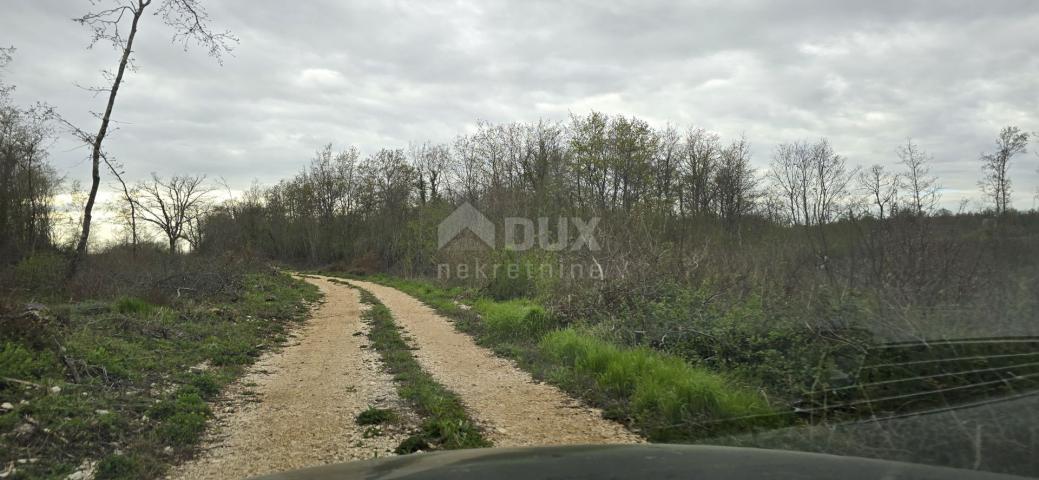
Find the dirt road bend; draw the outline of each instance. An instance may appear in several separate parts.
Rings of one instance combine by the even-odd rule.
[[[268,354],[257,363],[243,379],[230,388],[229,401],[215,407],[217,419],[210,428],[201,454],[194,460],[173,470],[170,477],[180,479],[231,479],[318,465],[387,456],[407,436],[408,424],[384,428],[380,436],[365,435],[366,428],[355,423],[356,415],[371,405],[393,409],[412,419],[397,396],[391,376],[383,370],[377,353],[367,348],[367,326],[362,321],[359,294],[355,289],[322,279],[306,278],[321,289],[325,296],[325,302],[314,310],[312,318],[295,333],[295,340],[278,352]]]
[[[571,444],[638,443],[644,441],[618,423],[602,418],[600,411],[583,405],[552,385],[535,382],[532,377],[509,361],[496,356],[490,351],[475,344],[471,337],[456,330],[449,321],[418,300],[396,289],[369,282],[349,280],[354,284],[371,292],[391,311],[398,326],[403,328],[416,349],[415,354],[421,366],[443,385],[458,394],[474,419],[484,427],[490,440],[498,447]]]

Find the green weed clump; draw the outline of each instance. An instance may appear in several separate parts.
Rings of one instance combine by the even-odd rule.
[[[4,342],[0,347],[0,377],[19,379],[39,379],[52,377],[60,374],[60,365],[55,354],[51,350],[33,351],[15,342]]]
[[[473,303],[473,309],[479,313],[488,332],[497,341],[511,341],[524,340],[535,341],[557,326],[550,315],[541,306],[534,303],[529,300],[519,299],[504,301],[496,301],[489,299],[480,299]]]
[[[135,479],[146,477],[149,472],[148,466],[149,460],[133,454],[127,455],[117,453],[109,455],[98,462],[96,472],[94,478],[97,480]]]
[[[145,315],[150,314],[155,310],[155,306],[143,300],[132,297],[121,297],[113,302],[112,307],[116,312],[128,315]]]
[[[564,384],[583,384],[595,387],[605,402],[632,418],[652,441],[673,441],[688,440],[712,433],[747,429],[756,426],[774,426],[782,423],[760,396],[739,386],[719,375],[690,365],[681,359],[644,348],[623,348],[572,329],[550,332],[540,342],[540,351],[554,367],[550,369],[552,378]]]
[[[395,412],[389,409],[382,409],[371,406],[358,414],[355,421],[359,425],[377,425],[391,422],[396,420],[397,416]]]

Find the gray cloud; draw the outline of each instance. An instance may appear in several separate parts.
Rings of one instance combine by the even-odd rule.
[[[131,177],[201,170],[243,188],[255,177],[266,183],[293,174],[322,143],[354,144],[367,151],[429,139],[445,142],[480,119],[499,121],[559,119],[591,109],[637,115],[657,124],[700,125],[730,137],[745,133],[752,142],[755,164],[765,167],[776,142],[825,136],[856,164],[893,164],[895,147],[909,135],[936,157],[934,170],[947,190],[944,204],[951,206],[964,196],[977,197],[978,153],[991,148],[997,130],[1008,123],[1039,131],[1039,28],[1039,6],[1031,1],[866,2],[802,1],[599,2],[417,1],[374,2],[225,0],[208,2],[215,25],[232,29],[243,41],[222,67],[201,51],[170,44],[170,31],[148,17],[136,56],[139,68],[130,78],[117,105],[118,129],[108,146],[128,167]],[[47,101],[77,123],[91,125],[90,110],[101,110],[103,100],[73,86],[100,83],[99,70],[115,66],[116,54],[103,44],[85,51],[89,32],[68,20],[88,10],[89,1],[16,0],[5,5],[0,24],[0,44],[14,44],[19,50],[6,75],[19,102]],[[1030,154],[1015,164],[1016,206],[1031,207],[1039,179],[1039,159]],[[66,139],[54,146],[53,162],[73,178],[86,178],[85,152]]]

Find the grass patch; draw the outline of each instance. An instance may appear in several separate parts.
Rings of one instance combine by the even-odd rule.
[[[406,440],[396,449],[397,453],[409,453],[419,450],[476,448],[490,446],[476,425],[466,412],[458,396],[435,381],[428,373],[424,371],[413,356],[411,347],[402,338],[389,310],[367,291],[360,290],[362,302],[372,306],[363,314],[370,327],[369,339],[398,384],[398,394],[410,403],[422,419],[419,432]]]
[[[145,301],[134,297],[121,297],[113,302],[112,306],[114,310],[120,313],[130,315],[142,315],[152,313],[156,307]]]
[[[231,294],[184,298],[160,305],[135,297],[104,298],[67,304],[49,304],[34,323],[18,328],[0,329],[0,376],[21,381],[0,381],[0,397],[16,408],[0,415],[0,465],[15,464],[17,478],[64,478],[86,460],[97,461],[97,478],[160,478],[168,466],[193,451],[211,415],[208,403],[264,350],[276,344],[292,323],[307,318],[307,303],[320,297],[317,288],[275,271],[262,271],[228,278]],[[36,463],[17,463],[19,459],[38,458]]]
[[[359,425],[377,425],[392,422],[396,420],[397,416],[395,412],[389,409],[382,409],[371,406],[357,415],[355,422]]]
[[[102,459],[96,466],[96,473],[94,478],[98,480],[107,479],[128,479],[139,478],[147,476],[149,472],[148,463],[152,459],[145,459],[136,455],[112,454]]]
[[[539,350],[549,368],[549,377],[564,386],[594,385],[592,397],[600,403],[609,405],[614,412],[628,416],[650,440],[665,442],[688,441],[705,436],[763,426],[774,427],[782,424],[760,396],[734,384],[720,375],[690,365],[681,359],[643,348],[622,348],[573,329],[553,331],[540,341]]]
[[[473,303],[472,308],[481,316],[488,335],[496,342],[514,342],[540,338],[550,331],[558,327],[549,314],[540,306],[526,299],[518,299],[503,301],[481,298]]]

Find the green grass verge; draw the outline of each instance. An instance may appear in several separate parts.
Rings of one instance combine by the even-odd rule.
[[[63,478],[86,461],[96,462],[96,478],[161,478],[169,466],[193,451],[211,414],[208,404],[224,386],[238,377],[261,352],[282,342],[290,325],[307,317],[307,303],[320,297],[317,288],[278,272],[247,274],[235,280],[241,285],[233,296],[156,305],[132,297],[48,305],[48,310],[32,321],[11,321],[0,332],[0,398],[14,407],[0,413],[0,470],[13,462],[17,478]]]
[[[439,288],[426,282],[376,275],[364,279],[396,288],[417,298],[454,321],[458,329],[474,336],[478,343],[514,360],[536,377],[554,384],[571,394],[603,409],[607,417],[623,422],[653,442],[693,442],[722,434],[778,427],[790,423],[793,419],[778,414],[770,408],[763,396],[722,372],[714,372],[671,355],[645,348],[630,348],[618,346],[581,329],[559,324],[543,307],[528,299],[497,301],[474,292],[458,288]]]
[[[542,338],[538,346],[550,380],[564,386],[591,386],[587,397],[610,409],[619,417],[627,416],[651,441],[678,442],[717,434],[765,426],[773,427],[782,424],[759,395],[737,385],[718,374],[692,366],[681,359],[644,348],[622,348],[574,329],[552,331]]]
[[[360,288],[362,302],[372,306],[363,316],[370,325],[369,339],[397,383],[399,395],[410,403],[422,420],[419,432],[405,440],[397,449],[397,453],[409,453],[419,450],[476,448],[491,446],[466,412],[458,396],[441,385],[422,369],[412,354],[412,349],[402,337],[390,311],[371,294]]]

